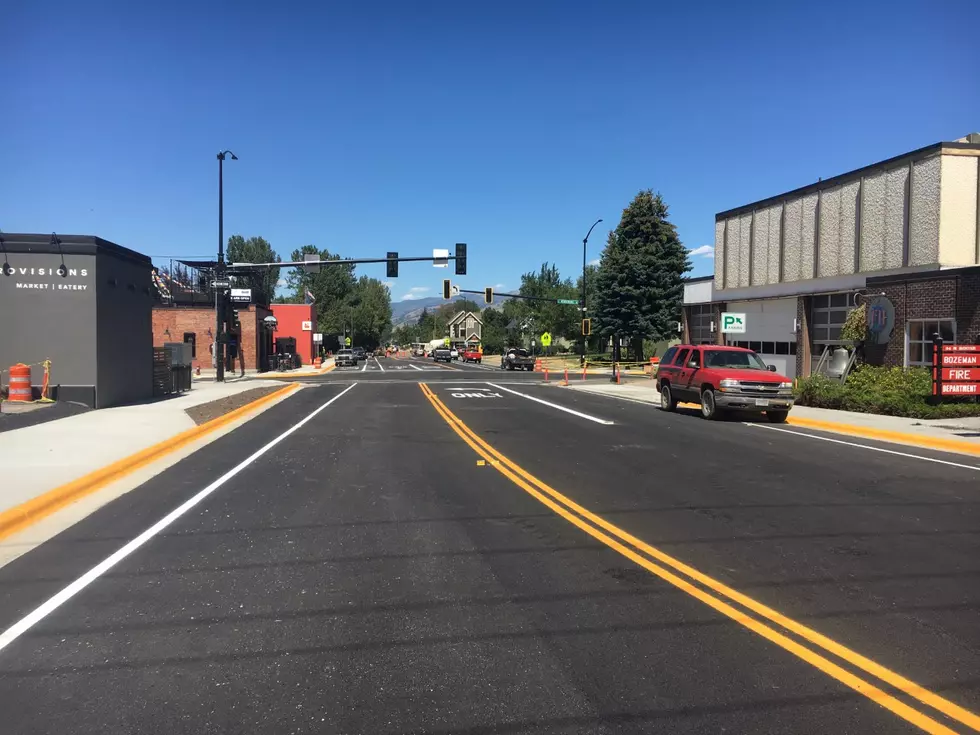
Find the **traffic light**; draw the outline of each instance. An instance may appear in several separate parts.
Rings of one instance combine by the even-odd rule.
[[[591,318],[586,318],[582,320],[581,332],[583,336],[591,336]]]
[[[485,287],[485,304],[493,304],[493,287]]]
[[[232,309],[231,314],[231,324],[234,329],[239,329],[241,325],[240,323],[239,310],[237,309]]]
[[[448,301],[451,297],[451,283],[450,279],[443,279],[443,298]]]
[[[467,251],[467,245],[464,243],[456,243],[455,248],[455,275],[466,275],[467,271],[466,257]]]
[[[386,274],[388,278],[393,278],[398,277],[398,252],[387,252],[387,265],[386,263],[387,270]]]

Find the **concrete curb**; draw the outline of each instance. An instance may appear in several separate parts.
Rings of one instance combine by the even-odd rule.
[[[980,444],[966,441],[924,436],[889,430],[871,428],[812,419],[793,417],[792,412],[786,422],[790,425],[879,440],[945,451],[949,451],[980,456]]]
[[[265,404],[298,388],[299,384],[290,384],[210,421],[182,432],[174,436],[44,493],[16,506],[0,512],[0,540],[20,531],[74,502],[192,442],[238,419]]]

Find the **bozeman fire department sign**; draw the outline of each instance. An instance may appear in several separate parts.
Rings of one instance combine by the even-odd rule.
[[[980,396],[980,345],[945,345],[941,340],[933,344],[933,396]]]

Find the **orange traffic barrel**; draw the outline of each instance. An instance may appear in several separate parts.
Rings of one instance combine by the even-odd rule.
[[[31,367],[22,363],[18,363],[9,369],[9,394],[8,399],[13,402],[32,402],[31,371]]]

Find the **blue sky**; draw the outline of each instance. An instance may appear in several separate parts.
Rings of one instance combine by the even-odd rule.
[[[663,193],[684,244],[693,250],[712,243],[714,213],[929,144],[980,130],[980,101],[974,76],[980,64],[980,45],[962,2],[775,3],[374,2],[47,2],[4,3],[0,18],[4,33],[0,74],[0,230],[94,234],[148,254],[212,257],[216,248],[216,152],[230,147],[241,159],[225,166],[225,234],[264,235],[282,255],[310,241],[347,256],[422,255],[460,241],[469,243],[469,276],[457,279],[464,288],[517,287],[520,275],[549,260],[573,278],[581,267],[581,239],[595,218],[604,218],[590,241],[589,259],[598,257],[607,235],[636,191],[648,187]],[[392,297],[433,295],[447,272],[422,264],[403,264]],[[694,276],[711,272],[711,257],[694,256]],[[383,266],[364,266],[359,272],[384,278]]]

